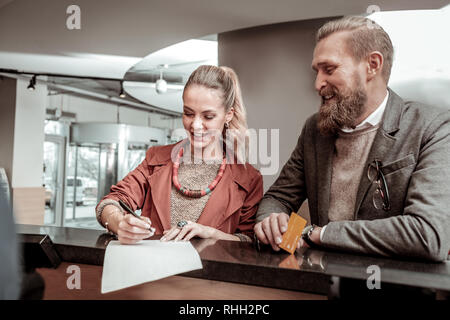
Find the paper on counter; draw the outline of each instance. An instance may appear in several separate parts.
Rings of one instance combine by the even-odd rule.
[[[106,249],[103,269],[101,293],[106,293],[170,276],[202,268],[201,260],[197,252],[190,242],[162,242],[158,240],[144,240],[137,244],[131,245],[121,245],[119,241],[111,241],[108,245]]]

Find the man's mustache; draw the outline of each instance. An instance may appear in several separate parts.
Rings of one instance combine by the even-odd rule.
[[[319,95],[322,97],[327,96],[334,94],[338,94],[338,90],[336,88],[329,86],[327,86],[319,91]]]

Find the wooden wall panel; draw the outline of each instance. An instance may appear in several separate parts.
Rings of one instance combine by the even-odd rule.
[[[178,276],[174,276],[105,294],[100,294],[102,270],[102,266],[97,266],[81,264],[76,264],[80,269],[80,279],[81,289],[68,289],[67,282],[72,273],[66,273],[67,268],[72,264],[64,262],[56,269],[52,269],[42,268],[37,270],[44,278],[46,285],[44,299],[49,300],[86,299],[90,300],[95,299],[129,299],[138,300],[142,299],[157,300],[207,300],[211,299],[216,300],[231,300],[235,299],[242,300],[309,300],[326,299],[326,296],[286,290],[224,282]]]
[[[12,191],[13,205],[15,220],[16,224],[24,224],[43,225],[44,221],[45,207],[45,187],[37,187],[33,188],[29,187],[27,188],[13,188]]]

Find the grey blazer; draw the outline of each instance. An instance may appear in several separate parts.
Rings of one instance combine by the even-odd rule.
[[[389,97],[382,121],[372,146],[365,164],[365,168],[376,158],[382,161],[382,172],[384,173],[390,194],[391,210],[387,211],[374,209],[371,197],[376,188],[368,179],[366,174],[362,175],[357,195],[353,221],[329,222],[328,217],[330,186],[335,137],[323,137],[319,132],[316,125],[317,113],[306,121],[296,147],[290,158],[284,166],[278,178],[264,196],[257,213],[257,221],[261,221],[272,212],[297,212],[303,201],[307,198],[312,223],[321,226],[327,225],[323,235],[323,246],[335,249],[361,253],[421,258],[436,261],[447,260],[450,243],[450,110],[427,106],[414,102],[405,102],[389,88]]]

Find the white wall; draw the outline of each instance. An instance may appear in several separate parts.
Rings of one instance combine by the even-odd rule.
[[[44,131],[45,111],[47,100],[47,85],[35,84],[35,90],[31,91],[27,89],[28,81],[17,79],[16,98],[16,104],[14,132],[14,143],[13,158],[12,179],[11,184],[12,188],[38,187],[42,186],[43,158]]]

